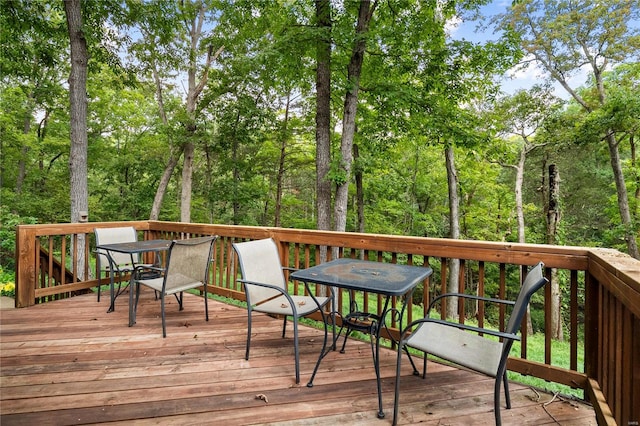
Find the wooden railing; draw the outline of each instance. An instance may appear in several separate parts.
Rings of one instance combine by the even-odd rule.
[[[509,359],[509,370],[584,390],[586,399],[593,403],[599,424],[636,424],[640,418],[640,341],[640,262],[616,251],[588,248],[441,239],[277,228],[228,226],[152,221],[42,225],[22,225],[17,228],[16,251],[16,306],[24,307],[62,297],[70,297],[97,284],[93,250],[95,246],[93,232],[96,227],[134,226],[145,239],[179,239],[203,235],[217,235],[209,291],[219,295],[244,300],[243,292],[236,279],[238,271],[231,244],[236,241],[272,237],[279,243],[283,265],[302,269],[334,256],[366,258],[372,260],[431,266],[435,272],[425,284],[421,296],[409,301],[409,321],[414,312],[413,305],[422,305],[422,314],[432,295],[445,291],[448,279],[448,259],[460,260],[459,291],[473,291],[487,296],[509,297],[507,283],[522,276],[527,267],[543,260],[548,280],[560,279],[565,290],[568,322],[566,328],[570,350],[569,365],[559,365],[553,352],[551,326],[551,286],[545,288],[543,301],[537,302],[544,310],[545,359],[531,360],[527,353],[527,331],[523,326],[520,354]],[[74,280],[54,280],[53,259],[44,266],[39,254],[42,247],[54,255],[58,263],[66,266]],[[474,315],[480,323],[485,320],[484,306],[473,307],[469,312],[459,306],[460,320]],[[380,309],[375,297],[363,297],[366,310]],[[505,312],[497,313],[499,326],[504,326]],[[339,304],[343,307],[347,296],[339,294]],[[392,333],[397,333],[401,324],[393,323]]]

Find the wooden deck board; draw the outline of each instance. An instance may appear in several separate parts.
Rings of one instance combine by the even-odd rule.
[[[127,326],[127,293],[118,298],[115,312],[107,314],[108,295],[97,302],[95,295],[85,295],[26,308],[0,311],[0,422],[3,426],[18,424],[67,425],[99,423],[185,425],[217,424],[234,425],[256,424],[267,425],[390,424],[392,419],[396,352],[384,349],[381,354],[385,419],[377,419],[377,394],[369,344],[351,339],[347,344],[347,353],[332,352],[325,358],[311,388],[306,387],[321,347],[323,332],[305,325],[300,328],[301,384],[295,385],[293,356],[292,329],[288,327],[286,342],[281,339],[282,320],[255,314],[250,361],[244,360],[246,332],[246,310],[214,301],[209,301],[210,321],[205,323],[202,298],[186,295],[184,311],[178,311],[175,300],[167,302],[167,338],[162,338],[159,305],[151,293],[144,293],[134,328]],[[400,424],[493,424],[493,381],[481,375],[431,362],[426,380],[413,376],[408,362],[404,362],[401,386]],[[553,424],[572,425],[596,424],[593,411],[589,406],[559,399],[545,406],[552,396],[544,394],[539,402],[536,393],[522,385],[511,384],[513,409],[502,409],[503,424],[532,425]]]

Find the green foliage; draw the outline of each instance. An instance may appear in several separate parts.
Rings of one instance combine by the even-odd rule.
[[[0,273],[4,274],[11,273],[15,270],[15,260],[16,226],[22,224],[33,224],[37,223],[37,219],[33,217],[22,217],[8,210],[5,204],[0,204]],[[3,272],[2,266],[7,269],[7,272]],[[2,276],[0,274],[0,283],[3,282]]]
[[[509,104],[498,107],[491,77],[510,67],[523,53],[513,30],[489,44],[450,39],[430,4],[412,0],[392,6],[383,2],[377,8],[362,74],[355,140],[360,150],[355,169],[363,174],[365,232],[438,237],[448,236],[449,214],[446,171],[442,151],[443,144],[456,144],[462,237],[477,240],[516,241],[512,170],[499,167],[497,162],[513,162],[522,146],[517,140],[497,137],[508,126],[530,127],[545,119],[532,141],[545,147],[528,155],[523,193],[527,242],[545,242],[546,228],[541,187],[544,169],[554,162],[561,172],[562,217],[558,236],[562,244],[625,248],[606,147],[597,144],[604,126],[612,126],[619,137],[625,175],[630,188],[637,186],[638,165],[631,162],[631,136],[636,136],[638,121],[638,64],[630,61],[603,74],[608,93],[605,104],[587,116],[575,102],[550,104],[544,89],[514,96]],[[197,52],[225,45],[211,72],[195,116],[186,113],[180,74],[185,69],[182,13],[191,12],[170,1],[147,3],[127,2],[91,9],[93,23],[107,16],[122,36],[108,49],[122,49],[118,65],[108,58],[112,51],[93,56],[88,82],[89,116],[89,204],[91,221],[147,219],[165,165],[187,140],[195,143],[192,221],[266,225],[274,224],[276,191],[280,179],[282,227],[314,228],[316,218],[314,116],[315,43],[320,31],[312,26],[314,10],[303,2],[207,2],[209,32]],[[40,66],[30,69],[2,58],[7,73],[0,86],[1,178],[2,206],[22,218],[36,218],[40,222],[61,222],[69,219],[69,132],[66,88],[66,36],[38,46],[40,31],[52,37],[64,29],[60,4],[10,2],[3,12],[3,35],[16,37],[10,52],[19,52],[18,40]],[[354,17],[352,7],[334,10],[332,64],[335,111],[339,110],[346,84],[344,68],[351,53]],[[179,161],[168,184],[159,218],[166,220],[179,220],[182,165]],[[355,185],[351,185],[347,229],[356,231]],[[334,163],[329,178],[333,184],[343,184],[347,177],[338,163]],[[598,102],[593,86],[576,91],[592,106]],[[161,83],[166,120],[160,116],[154,70]],[[460,16],[471,16],[478,10],[474,1],[455,9]],[[196,128],[190,137],[185,130],[187,124]],[[454,9],[446,8],[443,17],[452,16]],[[334,151],[341,135],[334,134]],[[331,117],[333,127],[341,118]]]

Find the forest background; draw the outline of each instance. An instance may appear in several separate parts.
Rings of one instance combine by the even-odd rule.
[[[1,7],[0,160],[0,265],[11,272],[14,259],[14,226],[19,223],[77,222],[86,213],[91,221],[155,220],[328,229],[375,233],[616,248],[638,258],[640,183],[636,136],[640,125],[640,7],[636,1],[518,1],[504,5],[501,14],[482,16],[483,1],[379,0],[273,0],[259,1],[181,0],[119,0],[3,1]],[[505,73],[534,66],[542,73],[538,85],[511,93],[500,91]],[[476,21],[485,37],[452,38],[452,23]],[[586,82],[573,88],[571,76],[586,72]],[[557,97],[552,84],[564,90],[565,97]]]

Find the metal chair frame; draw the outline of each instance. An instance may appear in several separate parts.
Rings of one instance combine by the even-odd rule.
[[[248,323],[245,359],[249,360],[251,342],[252,316],[253,312],[260,312],[272,315],[279,315],[283,317],[282,338],[285,338],[287,321],[288,316],[292,318],[294,337],[295,375],[296,383],[300,383],[298,320],[324,308],[332,299],[328,297],[315,297],[289,294],[287,281],[284,275],[284,270],[296,270],[291,268],[282,268],[278,247],[272,238],[237,243],[233,243],[233,247],[238,257],[242,278],[237,280],[244,285],[247,304],[248,316]]]
[[[140,295],[140,286],[144,285],[154,290],[161,300],[161,309],[163,337],[166,337],[166,319],[165,296],[173,294],[178,302],[180,312],[183,308],[183,291],[202,287],[205,310],[205,320],[209,321],[207,288],[209,277],[209,269],[212,257],[213,247],[218,236],[203,237],[172,241],[168,251],[165,268],[144,268],[158,270],[162,274],[159,278],[144,279],[144,274],[138,276],[138,272],[142,272],[143,268],[137,268],[134,272],[134,281],[136,288],[136,296],[134,308],[134,322]]]
[[[430,303],[426,317],[412,322],[402,330],[397,357],[393,426],[397,424],[399,406],[400,376],[402,353],[405,352],[408,356],[414,371],[414,376],[419,374],[407,348],[413,348],[424,352],[422,377],[426,379],[427,353],[495,378],[494,391],[494,412],[496,425],[501,425],[500,404],[500,386],[504,385],[506,408],[511,408],[507,376],[507,362],[513,342],[521,340],[518,333],[532,295],[549,281],[542,275],[544,264],[540,262],[530,270],[523,281],[518,297],[514,301],[456,293],[446,293],[437,297]],[[512,312],[504,332],[429,317],[429,313],[434,306],[443,300],[454,297],[463,300],[468,299],[513,306]],[[499,339],[490,339],[485,336],[493,336]]]

